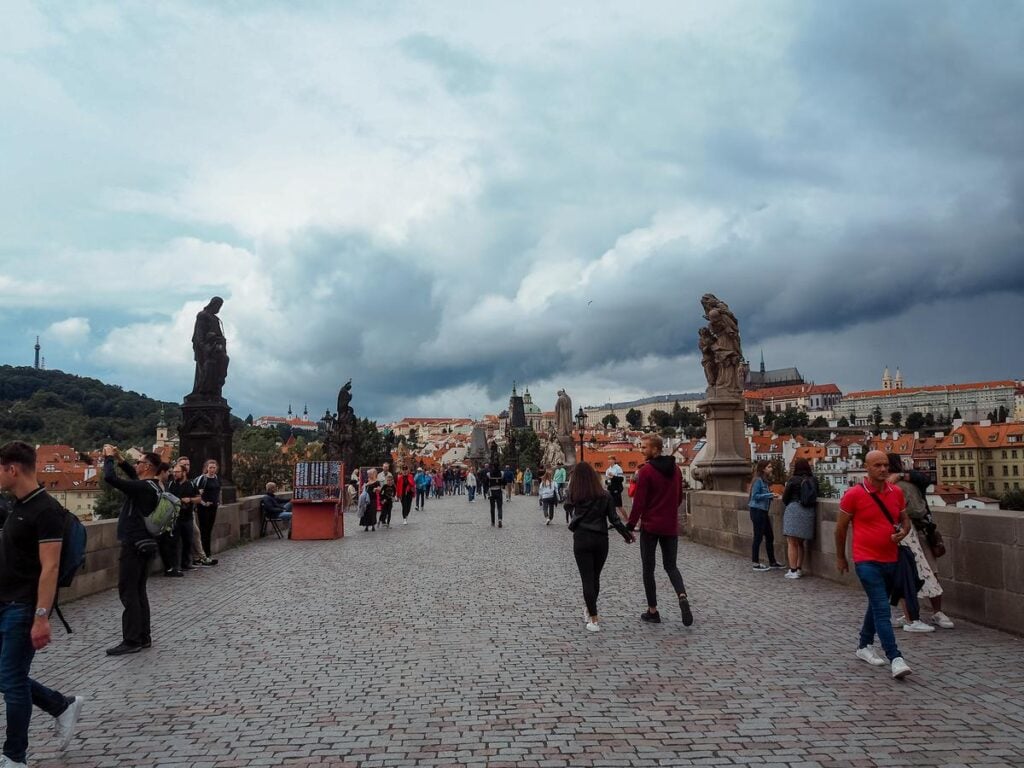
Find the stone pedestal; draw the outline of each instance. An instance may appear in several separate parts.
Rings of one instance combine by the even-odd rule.
[[[222,480],[222,503],[234,502],[237,494],[232,479],[232,430],[230,420],[230,408],[225,400],[191,400],[187,397],[182,407],[182,423],[179,429],[180,455],[190,457],[192,474],[199,475],[205,462],[210,459],[216,460],[219,467],[218,473]]]
[[[566,467],[572,467],[577,463],[576,444],[572,437],[568,435],[562,435],[557,438],[562,450],[564,457],[564,463]]]
[[[744,402],[742,393],[709,386],[706,400],[701,402],[697,409],[705,415],[707,432],[707,445],[703,456],[693,472],[695,478],[699,480],[707,490],[724,491],[742,491],[750,479],[751,467],[748,444],[744,430]]]

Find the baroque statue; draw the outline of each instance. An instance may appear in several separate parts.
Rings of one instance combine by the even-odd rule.
[[[556,424],[556,434],[560,436],[572,434],[573,424],[572,401],[564,389],[559,389],[555,408]]]
[[[699,345],[702,355],[702,364],[709,387],[714,387],[730,391],[741,392],[746,372],[746,366],[742,355],[740,338],[737,319],[725,303],[712,294],[704,294],[701,301],[708,324],[699,330]]]
[[[226,378],[229,360],[226,350],[226,342],[221,321],[218,314],[223,304],[223,299],[215,296],[197,315],[192,340],[196,368],[192,396],[204,399],[220,399]]]

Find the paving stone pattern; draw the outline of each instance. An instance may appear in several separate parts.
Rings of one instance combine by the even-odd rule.
[[[614,533],[603,581],[601,633],[584,631],[580,586],[565,525],[544,526],[535,500],[518,497],[506,506],[506,528],[491,529],[485,504],[458,497],[431,502],[406,525],[364,534],[348,516],[348,538],[330,543],[268,539],[222,554],[219,567],[151,582],[155,648],[138,655],[108,659],[102,649],[118,640],[120,607],[114,591],[83,599],[65,608],[75,634],[56,629],[56,644],[36,657],[33,673],[46,684],[90,697],[76,740],[63,756],[52,751],[51,719],[37,710],[32,724],[32,766],[186,766],[202,768],[245,766],[651,766],[742,765],[794,767],[1024,765],[1024,641],[963,622],[953,631],[897,636],[915,675],[900,683],[852,656],[865,600],[860,592],[817,579],[784,580],[781,572],[753,573],[744,559],[684,542],[680,556],[697,622],[687,630],[669,598],[661,626],[638,622],[644,602],[637,545],[627,546]],[[670,588],[659,569],[659,589]]]

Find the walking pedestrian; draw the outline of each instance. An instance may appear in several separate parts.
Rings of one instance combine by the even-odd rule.
[[[6,708],[6,731],[1,765],[13,768],[26,768],[29,742],[29,729],[33,704],[55,718],[58,748],[64,750],[71,741],[84,701],[82,696],[68,696],[44,686],[30,677],[31,665],[35,652],[47,647],[52,639],[49,617],[56,595],[65,523],[68,512],[47,492],[37,478],[35,448],[16,440],[0,447],[0,488],[14,497],[0,540],[0,683]]]
[[[424,471],[422,467],[418,467],[414,479],[416,489],[415,506],[415,510],[421,510],[425,508],[425,503],[430,487],[430,476]]]
[[[477,477],[472,467],[470,467],[467,472],[465,478],[465,485],[469,504],[474,502],[477,486]]]
[[[754,571],[767,571],[772,568],[784,567],[776,561],[774,550],[774,535],[769,513],[771,501],[780,497],[771,491],[770,483],[773,471],[770,461],[758,460],[753,471],[748,505],[753,528],[752,561]],[[763,539],[769,565],[760,564],[759,553]]]
[[[495,511],[497,511],[497,527],[502,528],[504,474],[498,466],[491,464],[487,474],[487,491],[490,508],[491,523],[492,527],[495,525]]]
[[[367,482],[364,487],[364,491],[367,495],[367,503],[361,514],[359,525],[363,527],[365,532],[375,531],[379,513],[381,509],[381,485],[378,479],[378,473],[376,469],[369,469],[367,475]]]
[[[511,501],[515,480],[515,473],[509,464],[506,466],[502,473],[502,479],[506,494],[506,500]]]
[[[396,492],[400,500],[402,512],[403,525],[407,524],[416,490],[414,477],[412,473],[407,471],[401,472],[396,479]]]
[[[785,575],[786,579],[796,579],[802,576],[802,567],[805,555],[805,542],[813,540],[815,525],[818,485],[808,459],[801,458],[794,461],[794,473],[785,486],[782,500],[785,505],[783,519],[783,532],[787,542],[787,556],[789,569]]]
[[[390,529],[391,514],[396,493],[395,480],[394,476],[390,470],[390,463],[384,462],[381,472],[378,476],[381,488],[380,524]]]
[[[556,489],[558,502],[564,501],[564,497],[567,480],[567,472],[562,462],[559,462],[554,472],[553,479]]]
[[[662,455],[663,441],[658,434],[646,434],[642,441],[642,450],[647,460],[637,474],[637,481],[633,504],[627,527],[631,532],[639,525],[641,532],[639,536],[643,579],[648,608],[641,616],[642,621],[660,624],[661,618],[657,606],[656,587],[654,576],[656,550],[660,547],[663,567],[671,582],[677,597],[683,624],[689,627],[693,622],[693,616],[682,576],[676,564],[678,549],[678,510],[682,500],[682,475],[673,457]]]
[[[624,521],[628,519],[625,513],[622,496],[624,488],[624,474],[622,468],[618,463],[616,457],[613,456],[609,458],[611,463],[605,472],[605,483],[611,498],[615,504],[616,510],[620,518]]]
[[[891,452],[888,456],[890,474],[888,481],[896,486],[903,492],[908,516],[912,525],[911,533],[899,544],[909,548],[914,555],[917,574],[922,586],[917,594],[917,598],[926,598],[930,601],[933,611],[931,622],[921,621],[919,607],[913,616],[906,601],[900,601],[904,612],[893,623],[908,632],[928,633],[934,631],[936,627],[951,629],[956,625],[942,612],[942,600],[943,590],[937,578],[937,563],[926,541],[922,543],[921,534],[931,516],[925,497],[926,488],[930,483],[927,476],[915,470],[905,471],[902,465],[902,457]]]
[[[612,499],[603,487],[599,476],[588,462],[580,462],[575,466],[568,484],[565,508],[571,515],[568,527],[573,533],[573,551],[581,579],[585,605],[584,613],[587,631],[599,632],[599,618],[597,602],[600,591],[600,576],[608,554],[608,529],[613,526],[628,544],[636,540],[633,533],[628,530],[616,512]]]
[[[159,491],[155,480],[161,461],[159,454],[147,453],[133,466],[124,460],[117,448],[111,445],[103,445],[104,480],[108,485],[121,492],[125,498],[118,516],[117,537],[121,544],[119,563],[119,595],[123,606],[122,623],[122,642],[106,650],[107,655],[116,656],[135,653],[152,646],[151,622],[147,586],[150,563],[157,552],[157,544],[146,528],[144,519],[154,511],[159,501]],[[115,459],[125,476],[120,478],[115,471]]]
[[[868,606],[863,620],[856,657],[872,665],[883,666],[887,663],[877,652],[873,644],[876,632],[890,664],[892,677],[899,679],[912,673],[897,644],[891,621],[889,598],[894,586],[898,559],[898,545],[910,533],[911,523],[905,511],[905,501],[901,490],[888,482],[889,470],[887,455],[880,451],[870,451],[863,462],[868,475],[863,482],[847,490],[840,501],[835,532],[836,568],[839,573],[845,573],[850,569],[846,557],[847,531],[852,528],[852,552],[856,574],[868,598]]]
[[[532,468],[527,467],[523,474],[523,494],[527,496],[532,496],[533,477]]]
[[[539,500],[546,523],[544,524],[548,525],[552,522],[556,503],[557,493],[555,486],[552,480],[550,472],[545,472],[539,485]]]

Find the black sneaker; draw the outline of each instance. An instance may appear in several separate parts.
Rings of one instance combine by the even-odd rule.
[[[661,623],[660,613],[656,611],[653,613],[646,611],[641,614],[641,620],[645,622],[652,623]]]
[[[183,577],[184,573],[180,570],[171,570],[169,571],[165,571],[165,577]]]
[[[140,647],[143,649],[147,649],[151,648],[153,644],[151,639],[144,639]]]
[[[503,521],[499,520],[497,526],[498,528],[502,528],[502,522]]]
[[[772,569],[782,569],[786,567],[786,566],[776,562],[773,562],[769,563],[769,568]]]
[[[187,571],[196,570],[195,566],[187,565],[183,565],[181,569],[182,572]]]
[[[679,597],[679,605],[684,626],[691,626],[693,623],[693,617],[687,596],[684,595]]]
[[[106,650],[106,654],[109,656],[117,656],[138,653],[143,649],[140,645],[131,644],[123,642],[118,645]]]

